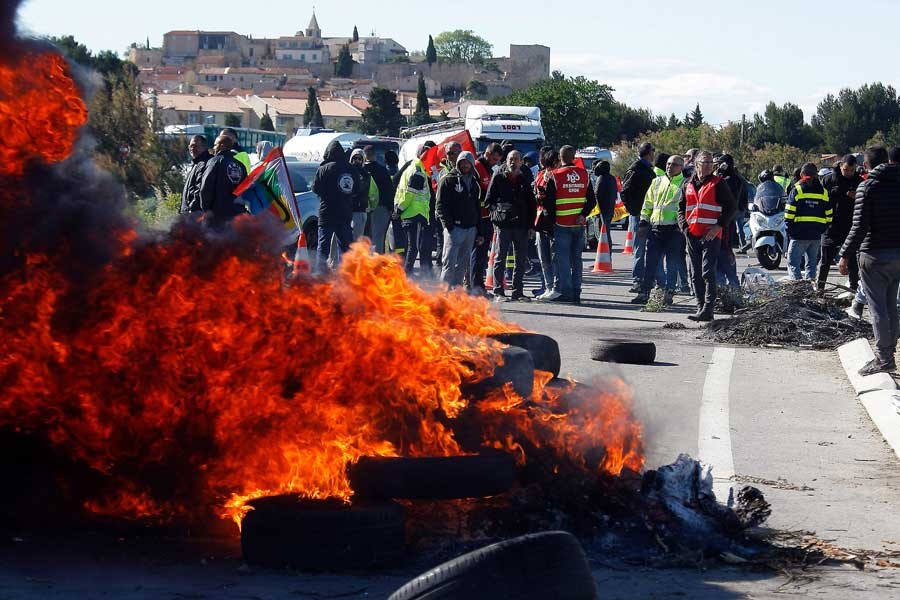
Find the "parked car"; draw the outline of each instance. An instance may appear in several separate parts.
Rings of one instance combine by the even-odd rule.
[[[316,248],[317,242],[318,218],[320,200],[317,194],[310,190],[317,170],[319,166],[319,162],[305,162],[299,161],[292,157],[286,157],[286,164],[295,197],[300,213],[302,223],[301,227],[305,236],[308,250],[311,252]]]

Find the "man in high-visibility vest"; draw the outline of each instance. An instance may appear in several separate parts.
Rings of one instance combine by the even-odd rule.
[[[593,187],[586,169],[574,165],[576,149],[572,146],[566,145],[560,149],[561,167],[556,170],[546,183],[544,205],[552,210],[555,221],[554,238],[556,245],[556,271],[560,296],[553,301],[580,304],[583,266],[581,256],[584,246],[586,216],[590,214],[596,203]]]
[[[784,168],[782,165],[774,165],[772,170],[774,177],[774,181],[780,185],[784,189],[786,193],[789,193],[791,185],[791,181],[790,177],[786,176]]]
[[[664,301],[667,306],[673,304],[677,281],[679,255],[682,251],[682,234],[678,227],[678,200],[677,195],[684,179],[682,172],[684,162],[682,156],[674,155],[667,158],[665,174],[655,179],[647,192],[641,213],[638,235],[641,239],[647,238],[646,261],[641,293],[631,301],[636,304],[646,304],[659,267],[665,257],[666,268],[665,295]]]
[[[786,207],[785,219],[790,240],[788,248],[788,271],[792,280],[808,279],[816,281],[822,236],[832,221],[833,211],[828,194],[819,180],[817,167],[812,163],[805,163],[801,169],[801,177],[789,195]]]
[[[687,318],[696,321],[712,321],[717,295],[717,265],[721,249],[723,229],[730,224],[736,210],[736,201],[725,180],[714,174],[713,155],[705,150],[696,154],[694,175],[683,184],[679,193],[678,220],[681,230],[685,233],[692,270],[693,283],[698,306],[697,313]]]
[[[398,182],[394,200],[395,206],[400,212],[400,217],[406,241],[405,268],[407,274],[412,274],[419,250],[430,251],[430,245],[425,238],[432,230],[428,228],[430,216],[430,208],[432,193],[429,176],[420,158],[428,148],[422,148],[417,158],[412,160],[402,173]],[[430,270],[432,261],[423,258],[421,262],[425,271]]]

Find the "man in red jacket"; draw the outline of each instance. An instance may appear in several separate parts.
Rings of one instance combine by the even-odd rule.
[[[493,229],[488,212],[485,207],[485,197],[493,175],[495,167],[502,159],[502,150],[499,144],[493,142],[486,149],[482,156],[475,160],[474,166],[476,178],[481,190],[481,201],[482,211],[477,233],[477,237],[483,240],[480,244],[476,243],[471,253],[469,268],[469,290],[481,294],[486,294],[484,287],[488,264],[488,253],[491,246],[493,235]]]

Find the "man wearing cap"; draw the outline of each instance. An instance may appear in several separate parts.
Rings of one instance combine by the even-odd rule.
[[[472,250],[478,240],[478,225],[481,218],[481,190],[474,172],[475,158],[469,151],[458,153],[454,168],[441,177],[437,190],[436,215],[443,229],[443,247],[441,280],[452,288],[461,285]]]

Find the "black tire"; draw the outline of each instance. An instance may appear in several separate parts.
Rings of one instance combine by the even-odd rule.
[[[244,560],[249,564],[275,568],[290,568],[309,570],[361,569],[396,564],[402,558],[404,543],[404,522],[402,508],[395,503],[366,506],[348,506],[338,500],[303,500],[293,495],[255,499],[248,504],[254,507],[244,518],[241,529],[241,543]]]
[[[769,251],[768,247],[761,247],[756,249],[756,256],[761,267],[767,270],[777,270],[780,266],[782,258],[782,252],[778,250]]]
[[[504,344],[521,348],[529,352],[532,358],[534,369],[552,373],[553,377],[558,377],[561,367],[561,362],[559,346],[556,340],[546,335],[526,332],[514,332],[495,334],[490,337]]]
[[[515,462],[511,455],[500,452],[467,456],[408,458],[402,457],[364,457],[348,467],[350,483],[356,497],[367,500],[400,499],[425,499],[432,500],[474,498],[498,495],[509,490],[515,481]]]
[[[503,349],[503,364],[496,367],[492,376],[477,382],[464,384],[459,387],[463,394],[476,399],[498,389],[502,389],[506,383],[511,383],[515,391],[521,396],[525,398],[529,397],[533,391],[534,377],[534,363],[529,352],[521,348],[511,346]]]
[[[592,360],[606,362],[645,365],[652,364],[656,358],[656,345],[651,342],[640,342],[625,340],[596,340],[591,344],[590,355]]]
[[[392,594],[388,600],[494,600],[500,599],[531,600],[593,600],[597,598],[596,586],[588,563],[580,544],[572,535],[565,532],[552,531],[524,536],[485,547],[442,564],[410,581]]]

